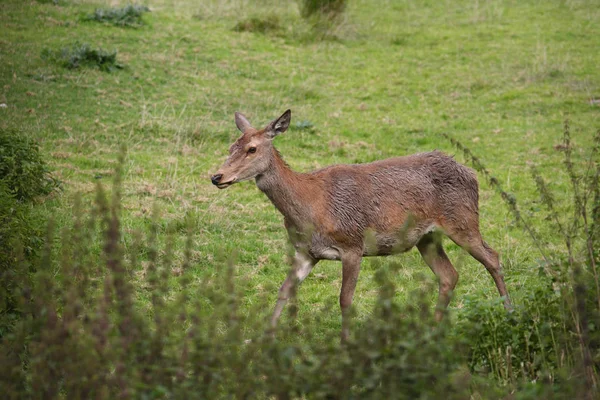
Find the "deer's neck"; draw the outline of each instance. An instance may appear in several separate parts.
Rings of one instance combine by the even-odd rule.
[[[311,205],[307,200],[306,193],[312,190],[310,181],[306,179],[306,175],[295,172],[283,161],[277,150],[272,148],[272,159],[270,167],[267,171],[256,178],[256,182],[259,189],[264,192],[274,205],[284,216],[287,224],[293,225],[297,228],[301,228],[306,224],[311,222]]]

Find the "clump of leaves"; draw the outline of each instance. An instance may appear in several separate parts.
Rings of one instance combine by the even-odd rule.
[[[312,38],[316,40],[331,40],[336,41],[341,39],[340,34],[343,30],[344,25],[343,16],[347,4],[347,0],[302,0],[300,6],[301,15],[308,23],[312,29]]]
[[[70,47],[65,47],[59,50],[55,50],[45,49],[42,53],[43,58],[48,59],[57,63],[68,69],[77,69],[81,67],[86,67],[97,68],[102,71],[111,72],[115,70],[124,68],[124,66],[117,61],[117,50],[111,52],[98,48],[92,48],[88,43],[76,43]]]
[[[252,32],[265,34],[267,33],[279,31],[281,28],[279,17],[275,15],[272,15],[265,18],[253,17],[239,22],[234,26],[234,31],[243,32]]]
[[[465,306],[461,313],[462,322],[457,327],[456,336],[465,342],[468,356],[469,366],[475,373],[490,372],[505,384],[512,384],[540,379],[544,376],[555,379],[559,369],[564,368],[568,361],[560,354],[569,344],[570,337],[565,336],[565,311],[560,301],[560,295],[554,291],[550,279],[540,275],[541,284],[528,292],[520,301],[511,313],[507,313],[503,308],[498,298],[487,302],[467,297],[464,302]]]
[[[34,259],[43,244],[42,233],[43,219],[30,204],[36,197],[50,194],[58,185],[58,181],[54,179],[40,154],[37,144],[17,131],[0,130],[0,338],[9,331],[20,314],[19,301],[21,288],[29,279],[28,263]]]
[[[302,0],[302,13],[303,17],[308,18],[316,16],[325,17],[329,19],[334,19],[339,18],[346,8],[347,0]]]
[[[38,196],[46,195],[53,191],[58,185],[58,181],[54,179],[51,175],[47,165],[40,155],[39,148],[36,142],[15,131],[5,130],[0,130],[0,181],[11,195],[21,202],[28,201]]]
[[[35,258],[43,243],[42,236],[44,220],[31,204],[23,203],[16,200],[5,183],[0,180],[0,340],[11,330],[15,323],[21,316],[22,288],[29,283],[29,263]]]
[[[142,17],[144,13],[151,11],[147,6],[135,4],[131,4],[121,8],[96,9],[93,14],[88,15],[85,19],[89,21],[95,21],[123,27],[138,27],[144,24]]]
[[[315,129],[314,125],[311,121],[305,120],[301,120],[303,121],[296,122],[296,123],[294,126],[295,129],[300,130],[312,131]]]

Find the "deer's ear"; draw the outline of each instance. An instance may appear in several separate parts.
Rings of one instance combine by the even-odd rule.
[[[273,121],[268,125],[266,129],[266,134],[270,137],[268,138],[273,138],[281,133],[285,132],[288,128],[290,124],[291,120],[291,110],[287,109],[279,118]]]
[[[235,122],[238,129],[243,133],[249,128],[251,128],[251,124],[250,123],[244,115],[236,111],[235,116]]]

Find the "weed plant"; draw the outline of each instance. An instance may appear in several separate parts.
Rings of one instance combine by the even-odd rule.
[[[57,187],[58,183],[52,176],[46,163],[41,156],[37,143],[17,131],[5,129],[0,129],[0,181],[11,196],[21,202],[27,202],[33,200],[38,196],[42,196],[47,195]]]
[[[29,280],[30,267],[38,255],[43,245],[43,227],[46,221],[33,206],[34,202],[57,189],[59,182],[53,178],[45,161],[41,156],[37,144],[17,131],[0,129],[0,338],[9,330],[21,315],[20,301],[21,291]]]
[[[343,16],[347,4],[347,0],[302,0],[300,10],[302,16],[311,26],[314,38],[318,40],[339,40],[339,31],[343,25]]]
[[[59,50],[55,50],[45,49],[42,53],[42,58],[52,61],[68,69],[78,69],[82,67],[95,68],[107,72],[111,72],[115,70],[124,68],[124,66],[117,61],[117,50],[111,52],[98,48],[94,48],[90,45],[86,43],[76,43],[69,47],[65,47]]]
[[[302,9],[301,7],[302,15],[306,18],[310,18],[315,16],[324,17],[331,20],[340,18],[347,5],[347,0],[302,0]]]
[[[98,8],[91,14],[85,17],[85,20],[90,21],[94,21],[113,25],[123,27],[139,27],[144,24],[143,15],[151,10],[144,5],[134,4],[130,4],[120,8]]]
[[[240,32],[252,32],[265,34],[270,33],[276,32],[281,30],[280,20],[277,15],[271,15],[264,18],[257,17],[253,17],[239,22],[235,25],[234,30]]]

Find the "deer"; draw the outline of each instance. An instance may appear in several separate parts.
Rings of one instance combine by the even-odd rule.
[[[320,260],[339,260],[342,266],[342,280],[339,300],[342,316],[341,341],[349,340],[349,313],[358,279],[362,258],[368,256],[385,256],[407,252],[415,246],[438,280],[438,299],[434,315],[436,321],[442,320],[458,280],[458,273],[444,251],[442,240],[446,235],[486,268],[494,282],[507,310],[512,308],[504,280],[498,253],[483,240],[479,226],[479,193],[476,173],[441,151],[434,151],[391,158],[363,164],[337,164],[306,173],[294,172],[273,145],[273,139],[287,130],[291,121],[290,109],[261,129],[254,128],[243,114],[235,112],[235,123],[242,135],[229,147],[229,155],[222,166],[211,178],[212,183],[220,190],[239,182],[255,179],[256,185],[269,199],[282,215],[294,253],[290,272],[280,288],[270,324],[274,330],[294,287],[302,282]]]

